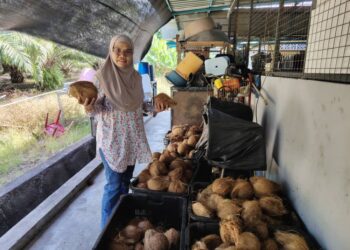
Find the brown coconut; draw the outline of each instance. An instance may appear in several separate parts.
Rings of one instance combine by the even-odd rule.
[[[191,250],[209,250],[204,242],[201,241],[197,241],[192,245]]]
[[[147,181],[147,185],[148,189],[158,191],[163,191],[168,189],[170,182],[164,178],[163,178],[159,176],[155,176],[157,177],[153,177]]]
[[[254,190],[255,196],[260,197],[266,196],[270,196],[278,194],[280,191],[281,190],[280,185],[272,181],[267,179],[265,177],[255,176],[254,176],[249,178],[249,180],[252,185]]]
[[[218,208],[218,204],[224,200],[225,199],[221,196],[217,194],[213,193],[209,195],[207,200],[203,202],[205,203],[203,204],[206,204],[208,208],[209,208],[216,211]]]
[[[283,202],[281,198],[276,196],[274,197],[270,196],[266,196],[259,199],[259,204],[261,208],[264,212],[265,213],[270,216],[281,216],[287,214],[288,212],[285,208],[283,204]]]
[[[187,190],[187,185],[179,180],[174,180],[176,181],[171,181],[168,189],[168,192],[181,193],[185,193]]]
[[[191,149],[191,147],[189,146],[184,142],[180,143],[179,143],[177,150],[177,153],[182,156],[186,156]]]
[[[147,219],[144,219],[140,221],[137,225],[138,229],[139,227],[143,233],[149,229],[153,229],[154,227],[151,222]]]
[[[260,222],[256,222],[253,226],[247,227],[247,231],[253,232],[259,239],[264,240],[268,238],[269,237],[269,233],[267,225],[267,223],[262,221],[258,221]]]
[[[161,154],[160,152],[153,152],[152,155],[152,159],[154,160],[158,160],[160,158]]]
[[[206,245],[209,250],[215,249],[220,245],[222,244],[222,241],[219,235],[213,234],[211,234],[204,237],[199,241],[202,241]]]
[[[228,199],[224,199],[224,200],[219,201],[217,205],[217,215],[220,219],[224,219],[229,220],[234,218],[235,217],[240,215],[241,209],[240,207],[235,204],[232,200]]]
[[[170,134],[169,137],[171,143],[180,142],[182,142],[184,138],[184,136],[176,135],[174,135]]]
[[[142,236],[142,232],[137,226],[133,225],[127,225],[119,234],[120,238],[123,238],[126,243],[129,244],[136,244],[137,242],[141,240]]]
[[[144,243],[144,249],[147,250],[168,250],[169,248],[169,243],[167,237],[162,233],[160,233],[152,229],[150,229],[145,232]]]
[[[235,244],[238,242],[238,238],[242,231],[242,224],[238,217],[237,218],[230,220],[221,220],[220,223],[220,234],[221,238],[224,243]]]
[[[188,159],[192,159],[194,155],[195,151],[196,150],[191,150],[186,156]]]
[[[144,250],[144,248],[143,244],[139,242],[139,243],[136,244],[134,250]]]
[[[192,170],[188,169],[186,169],[182,178],[181,177],[181,181],[186,182],[184,183],[189,183],[191,181],[193,173]]]
[[[220,178],[215,180],[212,184],[212,188],[213,192],[218,194],[224,197],[230,193],[231,192],[234,181],[233,180],[231,177],[226,177],[224,178]]]
[[[262,212],[258,201],[254,200],[250,201],[248,200],[244,202],[243,202],[242,206],[243,210],[242,211],[241,216],[244,222],[247,226],[252,226],[261,221],[262,216]]]
[[[168,173],[168,177],[169,176],[171,181],[177,181],[181,179],[184,173],[184,172],[183,168],[177,168],[173,170]]]
[[[262,221],[266,222],[269,226],[274,226],[272,227],[283,225],[283,220],[281,218],[277,217],[274,218],[264,214],[262,216]]]
[[[147,189],[147,183],[141,182],[137,184],[136,187],[139,188]]]
[[[192,171],[192,161],[190,160],[184,160],[185,164],[186,164],[185,167],[187,169],[191,169]]]
[[[274,240],[270,238],[266,239],[262,244],[262,250],[278,250],[278,246],[275,240]]]
[[[231,194],[231,198],[245,199],[249,199],[253,198],[254,194],[254,190],[252,186],[249,181],[239,179],[235,181]]]
[[[167,148],[167,151],[172,152],[176,152],[177,150],[177,145],[178,147],[177,143],[171,143],[167,146],[166,150]]]
[[[171,133],[173,136],[184,136],[186,132],[186,128],[181,126],[177,127],[173,127]]]
[[[191,147],[195,147],[199,139],[199,136],[197,135],[193,135],[189,136],[189,137],[187,141],[187,144]]]
[[[217,250],[237,250],[237,248],[233,245],[226,243],[224,243],[222,244],[216,248],[214,249]]]
[[[152,177],[154,177],[162,175],[166,175],[168,172],[167,168],[164,162],[163,162],[156,160],[152,162],[149,168],[149,171]]]
[[[204,189],[201,191],[197,193],[196,200],[202,203],[203,204],[207,204],[208,199],[211,194],[213,193],[212,190],[212,185],[210,185],[208,186]],[[214,210],[213,208],[212,210]]]
[[[145,170],[142,170],[138,177],[138,181],[142,183],[145,183],[146,182],[152,177],[149,170],[147,169],[143,169]]]
[[[259,240],[253,233],[249,232],[242,232],[238,237],[238,241],[236,242],[236,246],[237,250],[259,250],[261,249],[261,245]]]
[[[168,240],[169,244],[169,249],[178,249],[179,242],[180,240],[180,236],[179,232],[175,229],[173,228],[169,228],[164,234]]]
[[[195,215],[209,218],[213,217],[213,212],[209,209],[199,202],[193,202],[192,205],[192,210]]]
[[[174,159],[170,164],[169,167],[170,170],[173,170],[177,168],[181,168],[186,169],[186,162],[183,160],[179,158]]]
[[[309,248],[304,238],[301,236],[295,233],[277,230],[274,234],[275,238],[279,244],[280,243],[283,247],[283,249],[288,250],[309,250]]]
[[[167,164],[168,164],[176,158],[176,155],[175,157],[170,153],[174,153],[175,152],[170,152],[166,150],[164,150],[159,159],[159,161],[164,163]]]

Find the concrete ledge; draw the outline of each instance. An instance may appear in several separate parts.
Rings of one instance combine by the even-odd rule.
[[[96,159],[94,159],[84,167],[58,189],[47,198],[39,205],[20,221],[8,231],[0,238],[0,243],[1,249],[23,249],[30,241],[42,228],[46,224],[58,213],[62,210],[65,205],[74,198],[75,195],[87,185],[87,181],[95,175],[102,169],[102,165],[100,161]]]

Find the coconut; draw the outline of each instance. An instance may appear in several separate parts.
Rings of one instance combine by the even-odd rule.
[[[138,243],[135,245],[135,249],[133,250],[144,250],[144,247],[142,243]]]
[[[243,202],[242,206],[243,210],[242,211],[241,216],[247,226],[254,226],[257,222],[261,221],[262,216],[262,212],[258,201],[254,200],[252,201],[247,201]]]
[[[213,182],[212,187],[213,192],[218,194],[224,197],[225,196],[230,193],[232,189],[233,183],[234,182],[231,177],[227,177],[225,178],[221,178],[217,179]]]
[[[188,169],[186,169],[184,174],[182,178],[181,179],[183,182],[188,183],[191,181],[193,173],[192,170]]]
[[[249,178],[251,184],[252,184],[255,194],[257,197],[270,196],[279,193],[281,189],[279,184],[265,178],[265,177],[254,176]]]
[[[140,221],[137,225],[138,229],[139,227],[143,233],[149,229],[153,229],[154,227],[151,222],[147,219],[144,219]]]
[[[283,249],[288,250],[309,250],[309,248],[304,238],[301,236],[295,233],[277,230],[274,234],[275,238],[283,247]]]
[[[191,169],[192,171],[192,161],[190,160],[184,160],[185,164],[186,164],[185,167],[187,169]]]
[[[142,183],[144,183],[148,181],[151,177],[150,171],[147,169],[143,169],[145,170],[142,170],[138,177],[138,181]]]
[[[253,198],[254,194],[254,190],[252,186],[248,181],[240,179],[239,179],[235,181],[231,194],[231,198],[248,199],[249,199]]]
[[[279,217],[273,218],[267,215],[263,214],[262,219],[262,221],[266,222],[268,225],[274,227],[279,226],[283,224],[283,219],[282,221]]]
[[[206,236],[201,239],[202,242],[205,243],[205,244],[209,250],[215,249],[216,248],[220,245],[222,244],[222,240],[221,240],[220,236],[219,236],[215,234],[211,234]]]
[[[180,142],[182,142],[184,138],[183,136],[177,135],[172,135],[172,133],[169,137],[171,143]]]
[[[192,210],[195,215],[209,218],[213,217],[213,212],[209,209],[199,202],[193,202],[192,205]]]
[[[165,150],[164,150],[159,159],[159,161],[164,163],[167,164],[168,164],[176,158],[176,155],[174,158],[169,151]]]
[[[205,243],[201,241],[197,241],[192,245],[191,250],[209,250],[205,244]]]
[[[171,133],[173,136],[184,136],[186,131],[186,128],[182,127],[173,127]]]
[[[177,145],[178,147],[177,143],[170,143],[167,147],[167,151],[172,152],[176,152],[177,150]]]
[[[175,159],[170,163],[169,168],[171,170],[173,170],[177,168],[184,168],[185,170],[186,166],[186,163],[184,162],[185,161],[179,158],[177,158]]]
[[[212,185],[207,186],[205,189],[204,189],[201,191],[197,193],[196,200],[202,203],[202,204],[206,204],[207,206],[207,202],[209,198],[209,196],[213,193],[212,190]],[[214,208],[211,209],[214,210]]]
[[[260,242],[259,240],[253,233],[249,232],[243,232],[238,236],[238,240],[236,243],[236,247],[237,249],[248,250],[260,250],[261,248]]]
[[[221,238],[224,243],[235,244],[238,242],[238,238],[242,231],[242,224],[238,217],[235,218],[231,220],[221,220],[220,223],[220,234]]]
[[[142,236],[142,232],[137,226],[131,225],[127,225],[119,234],[120,238],[123,238],[127,244],[135,244],[139,241],[141,240]]]
[[[191,147],[195,147],[199,139],[199,136],[197,135],[193,135],[189,136],[189,137],[187,141],[187,144]]]
[[[266,240],[262,243],[262,250],[278,250],[278,246],[275,240],[274,240],[270,238]]]
[[[228,243],[223,243],[216,248],[214,249],[217,250],[237,250],[235,246]]]
[[[149,168],[149,173],[150,171],[151,176],[156,177],[154,176],[166,175],[168,172],[167,168],[164,162],[163,162],[156,160],[153,162],[152,162]]]
[[[147,189],[147,183],[141,182],[137,184],[136,187],[139,188]]]
[[[175,181],[170,182],[169,189],[168,187],[168,192],[181,193],[185,193],[187,190],[187,185],[179,180],[175,180]]]
[[[169,243],[167,237],[162,233],[160,233],[152,229],[150,229],[145,232],[144,243],[144,249],[147,250],[168,250],[169,248]]]
[[[268,227],[267,228],[267,223],[262,221],[257,221],[259,222],[255,222],[255,224],[253,226],[247,227],[247,231],[253,232],[259,239],[264,240],[268,238],[269,234]]]
[[[179,242],[180,238],[180,236],[179,232],[175,229],[173,228],[169,228],[164,234],[168,240],[169,244],[169,248],[172,249],[178,249]]]
[[[288,212],[285,208],[284,206],[281,198],[276,196],[275,197],[267,196],[259,199],[259,204],[261,208],[267,215],[274,216],[281,216],[287,214]]]
[[[177,150],[177,153],[182,156],[188,155],[186,154],[191,150],[190,146],[189,146],[184,142],[180,143],[179,143]]]
[[[214,194],[210,194],[208,198],[208,199],[203,203],[207,205],[207,207],[213,210],[217,210],[218,208],[218,204],[224,200],[225,199],[221,196],[217,194],[213,193]]]
[[[240,215],[241,208],[236,205],[232,200],[228,199],[226,199],[219,201],[217,204],[217,215],[220,219],[224,219],[228,220]]]
[[[148,189],[158,191],[163,191],[168,189],[170,183],[166,179],[159,176],[155,177],[153,177],[147,181],[147,185]]]
[[[184,173],[183,168],[177,168],[173,170],[168,173],[168,177],[169,176],[171,181],[177,181],[181,179]]]
[[[195,150],[194,149],[190,151],[186,156],[188,159],[192,159],[195,153]]]
[[[160,158],[161,154],[160,152],[153,152],[152,155],[152,159],[154,159],[158,160]]]

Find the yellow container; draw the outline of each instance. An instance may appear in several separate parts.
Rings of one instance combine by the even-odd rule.
[[[190,74],[195,74],[200,68],[203,64],[203,61],[196,55],[192,52],[188,52],[184,58],[177,66],[176,71],[187,80],[189,80]]]
[[[222,80],[219,78],[214,81],[214,85],[217,89],[221,89],[223,86]]]

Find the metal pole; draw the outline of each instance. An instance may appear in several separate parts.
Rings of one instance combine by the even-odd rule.
[[[245,60],[246,67],[248,67],[249,61],[250,42],[251,30],[252,16],[253,4],[253,0],[251,0],[250,3],[249,21],[248,34],[248,40],[246,49]]]
[[[279,4],[279,8],[278,13],[276,27],[275,44],[274,55],[272,59],[272,62],[273,70],[274,72],[277,68],[277,67],[280,51],[280,25],[281,19],[283,12],[284,4],[284,0],[280,0]]]
[[[238,25],[237,24],[238,20],[239,8],[240,0],[237,0],[236,3],[237,3],[237,7],[235,12],[234,13],[235,17],[234,30],[233,47],[233,53],[234,57],[236,55],[237,43],[237,29]]]

